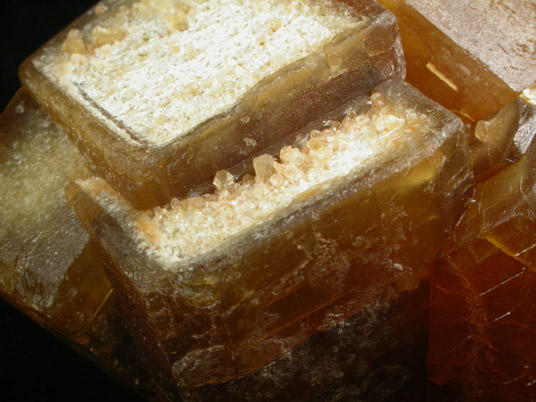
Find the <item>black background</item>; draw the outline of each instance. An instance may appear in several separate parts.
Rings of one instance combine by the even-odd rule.
[[[0,299],[0,400],[8,402],[27,401],[137,401],[137,396],[129,390],[111,380],[91,363],[83,359],[51,335],[16,310]],[[76,0],[68,1],[48,0],[34,1],[0,0],[0,110],[3,110],[20,85],[17,75],[17,68],[23,60],[70,22],[94,4],[96,0]]]

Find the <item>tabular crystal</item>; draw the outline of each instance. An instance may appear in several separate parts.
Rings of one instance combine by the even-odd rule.
[[[498,130],[489,134],[505,146],[500,147],[505,158],[493,158],[494,163],[502,165],[492,175],[478,185],[474,198],[470,203],[447,248],[447,256],[438,262],[432,277],[430,330],[429,379],[438,384],[458,384],[462,390],[464,400],[530,401],[536,399],[536,302],[533,295],[536,290],[536,142],[536,108],[518,100],[507,106],[496,115],[495,119],[514,110],[519,111],[517,128],[512,132]],[[507,141],[502,141],[501,136],[507,133]]]
[[[91,162],[92,168],[138,208],[154,207],[191,192],[210,189],[215,171],[227,168],[239,173],[256,156],[275,144],[293,143],[294,138],[288,136],[313,119],[391,77],[404,77],[405,69],[395,18],[372,0],[345,1],[329,0],[244,2],[236,0],[191,1],[186,4],[161,0],[135,2],[108,0],[89,11],[27,60],[21,68],[21,80],[42,106],[63,125],[80,150]]]
[[[425,94],[449,109],[472,121],[476,121],[495,111],[512,100],[523,90],[536,82],[536,5],[533,1],[515,0],[479,0],[433,1],[411,0],[379,0],[397,16],[407,65],[407,80]]]
[[[380,300],[397,305],[398,298],[419,288],[428,278],[429,263],[440,248],[447,229],[458,220],[471,188],[472,180],[465,134],[460,120],[401,81],[384,82],[370,97],[357,98],[327,119],[310,124],[308,140],[293,152],[286,148],[269,178],[265,174],[268,157],[257,163],[264,175],[236,183],[214,194],[173,202],[168,206],[144,212],[136,211],[104,182],[95,178],[70,187],[69,198],[80,219],[110,257],[110,276],[139,344],[160,369],[164,386],[177,387],[187,394],[204,385],[223,382],[252,373],[296,347],[316,333],[328,330],[348,318],[382,307],[375,304]],[[302,172],[297,179],[279,173],[289,162]]]

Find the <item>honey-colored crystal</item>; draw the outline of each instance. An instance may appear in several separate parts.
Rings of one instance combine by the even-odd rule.
[[[106,276],[94,245],[65,201],[64,188],[70,181],[92,176],[87,163],[61,129],[57,127],[24,91],[20,90],[0,117],[0,256],[0,296],[59,337],[84,356],[94,361],[120,381],[144,392],[149,391],[148,378],[141,365],[139,354],[133,344],[113,299],[111,286]]]
[[[527,401],[536,399],[536,342],[534,336],[536,329],[536,306],[534,299],[536,282],[536,107],[516,101],[497,114],[495,118],[511,112],[512,105],[525,112],[518,116],[518,129],[508,135],[508,143],[502,152],[517,158],[494,158],[497,165],[508,159],[509,164],[478,185],[476,192],[446,249],[447,255],[438,262],[432,277],[431,292],[429,378],[438,385],[457,384],[461,387],[463,400]],[[498,129],[499,138],[504,132]]]
[[[516,0],[484,1],[462,0],[453,1],[435,0],[431,1],[411,0],[379,0],[382,4],[397,16],[407,65],[407,80],[425,94],[449,109],[474,122],[494,112],[513,99],[523,90],[536,82],[536,46],[534,40],[536,36],[536,4],[531,1]]]
[[[475,141],[471,146],[471,155],[473,170],[478,181],[483,181],[507,166],[517,162],[528,149],[536,130],[536,115],[535,108],[521,99],[516,99],[489,117],[476,123],[474,133]]]
[[[389,131],[390,123],[376,134],[385,138],[385,147],[374,148],[364,164],[342,176],[312,188],[296,197],[289,206],[278,211],[261,224],[243,230],[211,250],[166,265],[146,252],[134,233],[140,232],[160,245],[164,234],[155,223],[165,211],[155,210],[148,214],[135,210],[117,196],[105,182],[95,179],[79,183],[69,189],[70,201],[82,222],[110,258],[111,278],[140,347],[155,361],[172,386],[178,386],[186,395],[200,386],[227,381],[251,373],[286,353],[315,334],[341,324],[344,320],[378,307],[384,299],[396,305],[398,297],[415,290],[427,280],[429,263],[440,248],[447,229],[458,220],[472,183],[468,150],[461,121],[404,83],[396,80],[378,86],[370,99],[364,98],[332,118],[342,127],[372,111],[373,121],[402,124],[404,136]],[[374,107],[389,109],[394,115],[384,120],[374,118]],[[311,139],[328,141],[332,128],[326,128],[323,135],[311,134]],[[213,196],[199,197],[199,208],[207,207]],[[259,178],[246,185],[261,189]],[[306,142],[302,152],[313,152]],[[287,147],[283,159],[292,158]],[[281,174],[276,171],[267,182]],[[419,319],[427,322],[425,313]]]
[[[144,209],[167,203],[174,197],[180,198],[189,192],[211,189],[214,172],[225,169],[236,175],[256,157],[273,145],[294,142],[291,134],[314,119],[358,94],[367,93],[372,87],[389,78],[405,76],[405,68],[395,18],[372,0],[321,2],[312,1],[264,2],[314,11],[318,4],[338,10],[345,9],[340,24],[333,24],[332,29],[343,29],[328,40],[311,45],[315,50],[267,75],[232,102],[178,136],[184,129],[184,123],[165,131],[167,124],[217,84],[226,74],[211,73],[214,77],[192,80],[177,93],[173,92],[174,79],[185,80],[183,76],[173,78],[177,65],[158,62],[158,57],[190,57],[193,61],[200,53],[192,42],[178,46],[168,41],[162,46],[144,51],[143,46],[188,32],[181,19],[191,11],[181,9],[180,3],[161,1],[117,1],[107,0],[104,12],[89,11],[27,60],[20,70],[21,81],[47,112],[63,125],[82,153],[88,158],[93,169],[137,208]],[[279,60],[273,60],[265,65],[248,69],[242,77],[221,83],[221,93],[212,103],[221,102],[230,92],[226,85],[232,88],[242,85],[251,74],[258,74]],[[123,57],[115,57],[116,48],[129,38],[142,50],[124,49],[127,54],[136,54],[139,60],[124,65]],[[272,38],[282,30],[281,22],[273,19],[256,27]],[[153,29],[125,34],[124,28],[144,18]],[[210,104],[199,112],[184,115],[186,123],[214,107]],[[263,3],[245,3],[237,11],[257,7],[262,11]],[[150,100],[143,101],[157,85],[162,87]],[[315,18],[330,18],[330,13],[319,11]],[[219,33],[206,33],[203,38],[216,38]],[[205,3],[197,1],[191,12]],[[211,68],[213,62],[210,58],[204,68]],[[309,47],[304,45],[295,50],[302,52]],[[183,96],[193,100],[181,104]],[[224,31],[227,22],[223,21],[219,29]],[[113,61],[101,62],[104,57],[110,57]],[[325,35],[326,29],[319,29],[319,35]],[[139,85],[145,85],[143,90],[135,92]],[[263,59],[250,56],[246,61]],[[144,65],[146,59],[157,64]],[[222,11],[230,6],[222,2]],[[311,26],[299,32],[309,33]],[[230,61],[221,64],[228,69]],[[101,83],[110,76],[109,84]],[[294,22],[287,21],[288,29]],[[264,46],[263,40],[255,46]]]

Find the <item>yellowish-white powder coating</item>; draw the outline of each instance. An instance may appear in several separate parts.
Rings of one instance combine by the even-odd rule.
[[[521,97],[525,100],[531,104],[536,106],[536,84],[528,88],[523,91]]]
[[[57,63],[55,74],[74,96],[80,97],[77,88],[82,88],[90,99],[122,126],[130,130],[138,137],[160,145],[179,137],[209,118],[231,108],[249,90],[262,79],[319,49],[338,34],[359,24],[359,20],[348,6],[328,0],[207,0],[192,0],[186,4],[169,0],[144,0],[127,9],[118,9],[105,26],[93,26],[89,43],[77,30],[71,32],[63,47],[69,58]]]
[[[0,120],[0,256],[0,287],[5,294],[38,311],[43,311],[52,307],[60,295],[57,290],[65,280],[66,273],[88,243],[89,237],[66,202],[64,189],[72,180],[88,178],[92,174],[84,158],[66,136],[28,96],[19,94],[15,97],[17,103],[10,104]]]
[[[289,206],[295,199],[309,190],[332,179],[343,176],[358,168],[365,169],[396,148],[399,138],[411,137],[411,133],[424,124],[423,118],[414,113],[402,117],[396,115],[376,97],[374,106],[364,115],[347,115],[342,122],[324,130],[310,132],[310,138],[302,149],[287,146],[281,150],[278,162],[266,154],[254,160],[255,177],[247,176],[236,184],[229,173],[221,171],[216,174],[214,183],[218,189],[217,193],[183,200],[173,200],[169,206],[153,210],[151,218],[160,233],[155,237],[146,236],[140,231],[142,247],[165,268],[174,263],[203,253],[216,247],[233,235],[266,221],[280,210]]]

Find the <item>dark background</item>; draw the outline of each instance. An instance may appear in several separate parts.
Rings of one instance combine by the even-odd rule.
[[[91,363],[83,359],[51,335],[16,310],[0,299],[0,400],[8,402],[31,401],[137,401],[137,396],[129,390],[111,380]],[[12,0],[0,0],[0,110],[3,110],[20,85],[17,75],[17,68],[23,60],[70,22],[94,4],[96,0],[75,0],[69,1],[47,0],[36,1]]]

